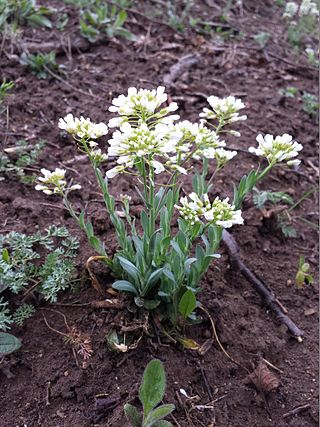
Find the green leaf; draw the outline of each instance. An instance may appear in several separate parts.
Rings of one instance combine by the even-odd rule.
[[[90,221],[86,221],[88,222],[85,225],[85,229],[88,237],[90,237],[94,236],[94,232],[92,223]]]
[[[9,252],[7,248],[4,248],[2,251],[2,259],[8,264],[10,264],[10,257]]]
[[[140,216],[141,214],[141,224],[143,228],[145,234],[149,233],[148,232],[149,226],[149,219],[145,211],[143,210],[142,209]]]
[[[81,229],[84,230],[86,229],[84,215],[85,217],[85,211],[82,211],[79,216],[79,224]]]
[[[112,288],[118,290],[118,291],[122,291],[132,293],[137,296],[138,294],[138,293],[134,285],[128,281],[124,280],[118,280],[112,284]]]
[[[125,10],[121,10],[119,13],[115,22],[114,25],[115,28],[121,27],[123,25],[127,18],[127,14]]]
[[[2,332],[0,332],[0,355],[4,355],[9,354],[17,350],[21,347],[21,343],[19,339],[14,336],[14,335]]]
[[[124,411],[127,417],[131,423],[133,427],[141,427],[143,419],[142,415],[140,414],[139,413],[135,406],[134,406],[130,404],[125,404],[124,409]]]
[[[94,236],[90,236],[89,238],[89,242],[92,247],[98,252],[101,253],[105,253],[103,245],[100,240],[96,237]]]
[[[140,273],[136,266],[130,262],[130,261],[125,258],[121,256],[117,256],[118,259],[122,267],[135,282],[139,283],[139,279]]]
[[[157,422],[151,427],[173,427],[172,423],[169,423],[171,422],[164,420],[162,420]]]
[[[143,302],[143,307],[147,309],[148,310],[152,310],[159,306],[160,302],[159,300],[152,300],[144,299]]]
[[[195,295],[191,290],[187,290],[182,297],[179,303],[179,311],[184,318],[185,319],[193,312],[197,305]]]
[[[144,416],[147,417],[149,413],[156,405],[160,403],[164,396],[166,384],[165,374],[163,365],[160,360],[155,359],[149,362],[144,372],[143,377],[142,383],[139,392],[139,396],[143,406],[144,412]]]
[[[36,26],[44,26],[48,28],[52,28],[52,24],[50,20],[42,15],[38,14],[31,14],[33,15],[29,15],[27,19],[30,23]]]
[[[155,422],[157,422],[164,418],[172,412],[174,411],[175,407],[173,404],[166,404],[158,407],[149,413],[144,423],[147,426],[153,426]]]
[[[143,296],[147,295],[154,286],[158,283],[160,278],[163,273],[164,268],[159,268],[151,273],[149,277],[143,290],[141,295]]]

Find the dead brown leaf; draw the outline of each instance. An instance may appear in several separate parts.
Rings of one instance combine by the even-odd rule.
[[[257,367],[248,377],[249,381],[255,385],[258,390],[264,393],[268,393],[278,388],[280,384],[280,381],[277,376],[273,373],[269,369],[264,361],[260,361]]]

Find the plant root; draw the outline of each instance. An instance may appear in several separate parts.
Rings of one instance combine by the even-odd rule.
[[[276,316],[276,317],[282,324],[286,325],[289,331],[298,342],[302,342],[302,338],[305,333],[287,316],[286,311],[282,305],[277,299],[274,293],[266,287],[266,286],[245,264],[240,258],[239,252],[239,248],[233,236],[228,231],[224,230],[222,236],[222,240],[227,249],[231,266],[233,268],[240,271],[250,284],[259,294],[261,296],[264,303]]]

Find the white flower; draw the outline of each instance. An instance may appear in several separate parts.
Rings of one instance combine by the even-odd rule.
[[[64,119],[60,118],[58,123],[58,127],[63,130],[65,130],[69,133],[73,134],[76,132],[77,124],[78,119],[75,119],[72,114],[68,114]]]
[[[142,123],[154,124],[159,123],[169,125],[180,118],[180,116],[175,114],[171,115],[170,114],[178,109],[178,106],[176,102],[172,102],[166,107],[161,108],[161,105],[167,101],[167,95],[163,86],[159,86],[156,90],[137,89],[133,87],[129,87],[127,96],[123,95],[123,94],[111,101],[113,105],[109,107],[109,111],[119,114],[120,117],[113,118],[108,122],[109,127],[117,127],[129,122],[138,126]]]
[[[82,115],[80,118],[74,118],[72,114],[68,114],[64,119],[60,118],[58,125],[59,128],[66,131],[74,136],[76,136],[81,139],[83,138],[88,139],[88,138],[92,139],[96,139],[108,133],[108,128],[106,124],[102,123],[93,123],[89,118],[85,119]]]
[[[228,203],[228,198],[221,200],[217,196],[211,204],[207,194],[203,194],[201,199],[196,193],[192,193],[188,196],[191,200],[190,202],[186,196],[179,199],[182,206],[175,206],[179,211],[182,217],[192,225],[204,218],[208,223],[218,225],[224,228],[229,228],[235,224],[243,224],[243,219],[241,215],[241,210],[235,211],[235,207]]]
[[[216,148],[215,151],[214,156],[217,161],[219,167],[222,167],[229,161],[237,155],[237,153],[236,151],[232,151],[226,150],[222,148]]]
[[[303,0],[300,6],[299,13],[300,16],[304,16],[308,15],[313,16],[318,16],[319,14],[319,12],[318,7],[316,3],[310,0]]]
[[[207,99],[212,109],[204,108],[202,113],[200,113],[200,117],[203,117],[209,119],[215,119],[222,120],[229,123],[235,122],[241,120],[246,120],[248,116],[239,116],[238,111],[246,107],[245,106],[241,99],[238,99],[233,96],[229,96],[225,98],[220,98],[215,96],[211,96],[207,98]]]
[[[293,141],[293,137],[291,135],[285,134],[281,136],[276,136],[274,139],[273,135],[268,134],[264,137],[260,134],[255,138],[259,144],[258,148],[250,147],[248,151],[259,156],[265,156],[270,164],[278,163],[283,161],[287,161],[287,163],[292,165],[292,163],[288,163],[288,161],[292,162],[292,158],[297,156],[303,148],[303,146],[295,141]]]
[[[184,135],[173,127],[157,123],[154,128],[150,129],[146,123],[142,123],[137,127],[132,127],[129,123],[125,123],[120,126],[120,131],[114,131],[112,139],[109,140],[108,156],[118,156],[117,163],[123,165],[124,169],[119,169],[111,170],[111,174],[123,172],[125,168],[130,167],[141,162],[141,158],[144,158],[145,162],[150,164],[155,170],[156,174],[163,172],[165,169],[163,165],[160,161],[154,159],[155,156],[165,158],[167,166],[170,158],[168,153],[175,153],[177,143]]]
[[[70,186],[68,190],[80,190],[82,188],[80,184],[77,184],[73,185],[71,187]]]
[[[165,171],[165,169],[162,163],[158,161],[154,160],[152,160],[151,162],[151,166],[152,165],[154,169],[154,173],[157,174],[161,173],[161,172]]]
[[[286,2],[285,10],[283,14],[283,17],[286,18],[292,18],[296,14],[298,9],[298,5],[296,3],[292,2],[288,2],[287,4]]]
[[[241,135],[241,133],[237,131],[231,130],[228,132],[232,135],[236,137],[240,137]]]
[[[75,184],[68,188],[67,187],[67,183],[65,179],[66,170],[57,168],[52,172],[48,170],[43,168],[40,172],[44,175],[37,178],[40,183],[35,186],[35,190],[39,191],[43,191],[45,194],[49,195],[54,194],[58,194],[63,195],[66,191],[77,190],[82,188],[79,184]]]
[[[91,150],[90,155],[93,160],[97,163],[101,163],[107,160],[108,158],[107,154],[102,153],[101,149],[93,149],[95,150]]]
[[[123,118],[121,117],[114,117],[116,118],[111,118],[108,123],[108,127],[110,128],[119,127],[123,122]]]
[[[119,174],[125,172],[126,167],[132,167],[133,164],[128,162],[126,165],[120,165],[115,167],[111,169],[106,172],[106,178],[111,179],[118,175]]]
[[[144,112],[150,115],[154,113],[157,108],[162,104],[167,101],[167,95],[163,86],[159,86],[156,90],[139,89],[139,91],[135,88],[131,86],[128,90],[128,96],[122,95],[112,100],[113,105],[109,107],[109,111],[118,113],[120,115],[140,115],[141,112]],[[167,111],[174,111],[176,105],[174,105]]]

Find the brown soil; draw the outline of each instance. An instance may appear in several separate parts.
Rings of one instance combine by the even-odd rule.
[[[39,311],[22,326],[11,331],[24,342],[21,350],[7,359],[15,378],[8,379],[0,370],[0,427],[127,426],[122,410],[125,402],[135,401],[143,369],[151,358],[157,357],[164,362],[168,381],[165,401],[176,404],[173,423],[178,426],[260,427],[279,426],[305,427],[318,425],[318,367],[317,284],[298,289],[288,281],[294,282],[299,256],[303,254],[310,263],[312,275],[317,275],[317,232],[297,218],[301,217],[316,222],[317,201],[312,195],[294,210],[295,226],[299,232],[299,238],[286,239],[270,220],[265,219],[249,199],[243,212],[247,224],[233,230],[247,264],[273,289],[293,319],[306,333],[302,344],[290,337],[263,305],[260,298],[240,275],[231,272],[223,247],[222,258],[214,264],[204,279],[200,299],[215,320],[219,337],[227,352],[249,371],[254,371],[261,355],[281,370],[279,388],[265,397],[247,382],[247,371],[228,360],[215,342],[204,356],[172,344],[145,337],[137,348],[125,354],[112,353],[107,349],[105,337],[109,330],[130,318],[126,310],[96,309],[71,304],[84,304],[100,298],[88,282],[76,293],[65,293],[54,308],[65,314],[69,322],[91,336],[94,353],[86,369],[78,367],[70,347],[44,324],[42,307],[51,307],[39,301]],[[16,47],[7,40],[1,59],[1,79],[15,80],[14,94],[9,100],[9,122],[1,115],[2,141],[9,147],[22,137],[31,143],[43,138],[49,142],[38,164],[45,168],[65,167],[84,190],[71,197],[76,206],[87,206],[95,227],[112,252],[115,248],[114,234],[100,202],[100,195],[87,162],[78,156],[72,141],[58,132],[57,121],[67,113],[89,116],[94,121],[108,121],[106,110],[113,98],[131,86],[152,88],[163,83],[163,78],[180,58],[190,53],[198,55],[199,62],[183,74],[167,91],[179,103],[181,116],[193,121],[206,104],[205,97],[212,94],[223,96],[231,94],[244,98],[249,119],[241,125],[242,137],[230,141],[231,145],[245,149],[254,144],[255,136],[260,132],[277,134],[290,133],[304,145],[301,167],[298,172],[275,169],[262,185],[266,190],[288,191],[296,201],[308,190],[317,185],[317,137],[315,121],[303,111],[301,99],[284,99],[277,91],[290,85],[311,93],[316,92],[316,72],[307,62],[303,53],[295,52],[285,40],[281,9],[272,2],[247,0],[241,17],[238,10],[232,8],[226,29],[231,29],[233,37],[224,39],[214,32],[209,36],[201,36],[188,29],[183,35],[129,11],[131,30],[143,37],[136,44],[121,39],[107,40],[91,45],[82,42],[70,52],[68,44],[74,47],[79,39],[75,9],[58,1],[46,2],[72,16],[64,32],[27,29],[22,33],[20,42],[59,47],[58,62],[67,65],[66,84],[55,79],[39,80],[17,62]],[[81,250],[77,261],[80,275],[87,257],[94,254],[59,200],[46,198],[11,175],[0,183],[0,225],[2,233],[13,230],[31,233],[38,227],[41,231],[51,224],[65,225],[81,240]],[[232,184],[257,163],[248,152],[241,151],[219,180],[221,196],[230,194]],[[196,1],[192,14],[218,23],[224,1]],[[112,194],[134,193],[132,183],[124,176],[111,183]],[[210,332],[210,323],[206,321],[188,332],[195,339],[203,343]],[[46,310],[47,321],[57,329],[65,331],[62,316]],[[264,30],[272,35],[264,50],[259,48],[252,36]],[[145,2],[132,2],[145,15],[155,6]],[[295,415],[282,417],[295,407],[307,404],[311,407]],[[214,399],[213,409],[192,409],[192,405],[204,405]],[[196,398],[188,402],[178,391],[182,388]],[[134,196],[133,203],[138,212],[140,203]],[[104,283],[109,286],[112,280],[104,274]],[[188,190],[191,182],[187,179],[183,188]]]

